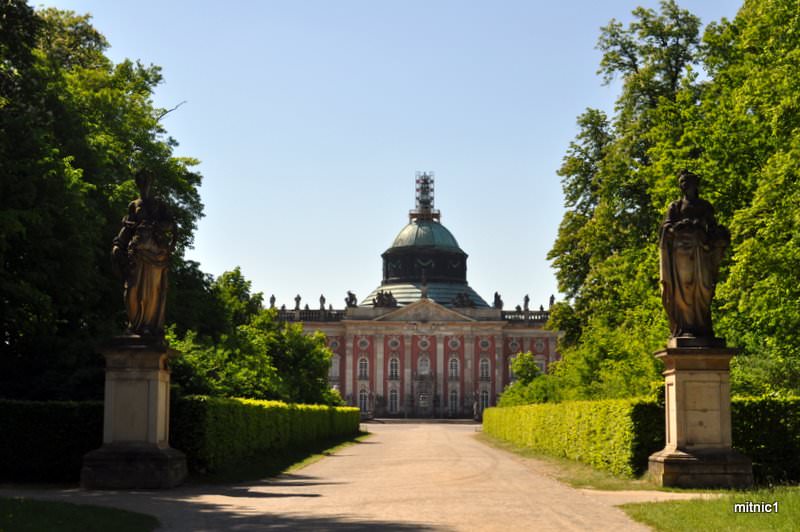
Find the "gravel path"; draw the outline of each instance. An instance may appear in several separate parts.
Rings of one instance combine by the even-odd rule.
[[[386,530],[542,531],[557,530],[638,531],[650,529],[631,520],[614,505],[629,502],[683,497],[687,495],[658,492],[599,492],[571,488],[537,471],[537,462],[483,444],[474,437],[477,426],[438,424],[369,424],[373,436],[291,474],[268,480],[237,485],[190,485],[167,491],[109,492],[72,489],[29,490],[10,487],[0,488],[0,496],[19,495],[117,507],[157,516],[165,531],[339,530],[344,531]]]

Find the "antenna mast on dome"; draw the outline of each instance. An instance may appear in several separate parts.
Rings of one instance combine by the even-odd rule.
[[[434,176],[433,172],[416,172],[416,208],[408,212],[410,220],[440,220],[440,212],[434,208]]]

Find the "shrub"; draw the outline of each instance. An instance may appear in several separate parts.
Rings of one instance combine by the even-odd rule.
[[[663,417],[659,418],[658,409],[655,403],[636,400],[608,400],[604,401],[578,401],[555,404],[542,404],[489,409],[484,412],[484,431],[495,437],[551,455],[580,461],[615,474],[629,476],[640,473],[642,469],[636,460],[648,454],[652,448],[654,439],[652,418],[659,419],[663,447]]]
[[[497,438],[550,455],[572,459],[621,475],[629,476],[643,473],[647,468],[649,455],[663,448],[665,443],[663,406],[648,400],[602,400],[539,404],[488,409],[484,413],[484,431]],[[755,398],[732,398],[732,445],[753,460],[754,476],[758,482],[787,482],[800,480],[800,398],[759,397]]]
[[[49,402],[6,400],[0,399],[0,479],[19,481],[69,481],[78,479],[83,455],[102,444],[103,402]]]
[[[314,405],[298,405],[272,401],[215,398],[202,396],[188,396],[173,401],[171,429],[171,445],[186,453],[190,470],[201,473],[221,471],[241,464],[262,453],[268,453],[290,448],[302,448],[319,441],[356,434],[359,429],[359,412],[357,408]]]
[[[755,479],[762,482],[779,483],[800,481],[800,397],[786,397],[782,398],[765,396],[733,398],[731,406],[732,414],[732,437],[734,446],[752,459]]]
[[[292,405],[275,401],[261,401],[190,396],[182,398],[173,397],[170,428],[171,445],[185,453],[192,472],[211,472],[242,464],[258,453],[269,453],[288,448],[301,449],[324,440],[357,434],[359,427],[359,409],[310,405]],[[0,400],[0,480],[25,481],[75,481],[79,478],[83,455],[102,445],[103,402],[39,402]]]

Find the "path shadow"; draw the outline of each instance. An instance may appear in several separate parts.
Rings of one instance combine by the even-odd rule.
[[[42,500],[54,500],[70,503],[112,507],[152,515],[158,518],[161,524],[159,531],[186,532],[199,530],[208,531],[234,531],[239,532],[280,530],[284,531],[355,532],[381,531],[394,532],[428,531],[449,532],[452,528],[411,521],[401,523],[389,521],[366,519],[347,515],[317,516],[261,511],[253,504],[234,509],[231,504],[225,502],[215,503],[177,498],[193,495],[184,491],[111,492],[105,491],[84,491],[71,489],[66,490],[21,490],[13,496]],[[212,495],[217,492],[236,493],[239,488],[232,488],[227,490],[211,489],[203,495]],[[280,494],[260,494],[256,497],[289,497],[298,495]],[[12,496],[3,489],[0,496]],[[298,496],[318,496],[310,493]]]

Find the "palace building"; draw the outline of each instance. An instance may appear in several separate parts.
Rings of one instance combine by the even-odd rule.
[[[325,309],[325,298],[321,296],[319,309],[300,308],[300,297],[295,298],[295,310],[280,309],[281,320],[301,322],[306,330],[325,332],[333,357],[329,378],[332,386],[338,388],[348,404],[359,407],[365,414],[379,416],[455,418],[478,417],[484,408],[495,405],[505,386],[512,381],[511,362],[518,353],[531,351],[542,372],[559,357],[555,344],[560,333],[542,329],[550,314],[546,309],[530,310],[526,295],[524,308],[505,312],[500,296],[496,292],[492,306],[470,287],[467,280],[467,255],[459,246],[454,236],[440,221],[440,213],[434,209],[433,175],[421,172],[416,179],[416,209],[409,211],[409,220],[383,255],[382,283],[359,304],[354,294],[348,292],[345,309]]]

